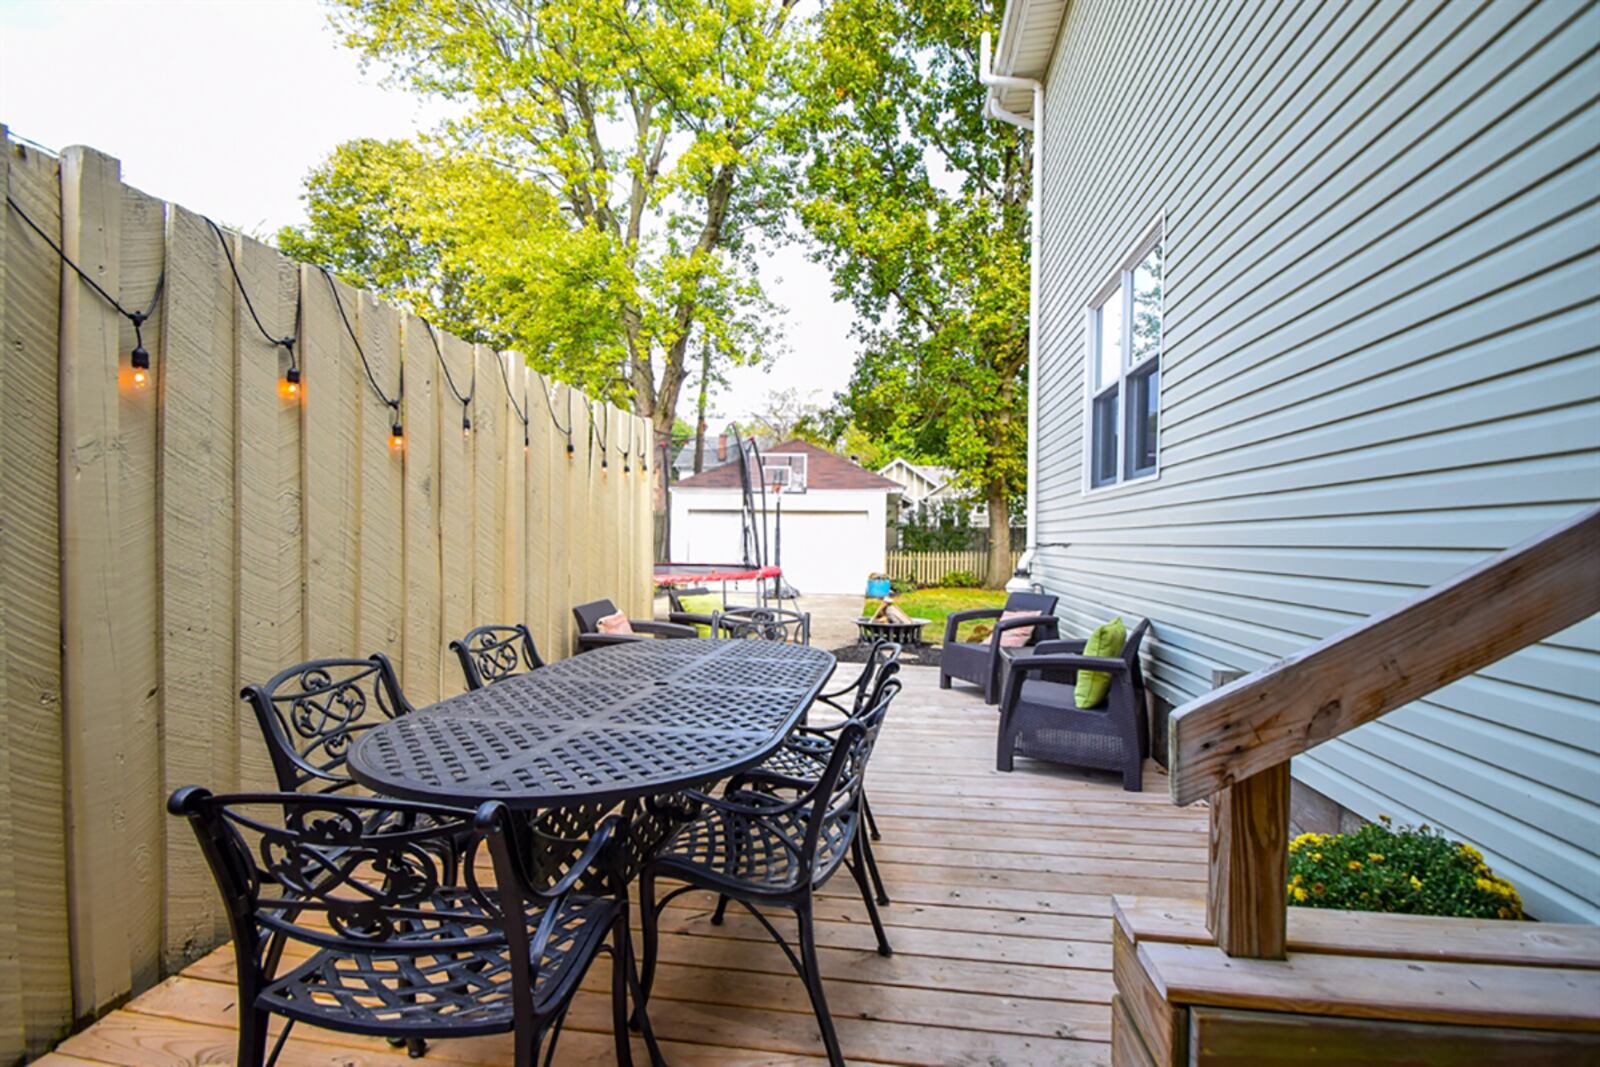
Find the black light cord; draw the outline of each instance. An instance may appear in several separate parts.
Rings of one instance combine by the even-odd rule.
[[[526,449],[529,445],[529,418],[527,413],[526,378],[525,381],[525,390],[522,407],[518,406],[517,401],[513,393],[503,354],[496,352],[496,359],[508,399],[524,430],[524,444]]]
[[[256,327],[264,339],[273,345],[284,349],[289,359],[290,381],[298,383],[299,375],[296,348],[302,320],[302,297],[297,285],[295,320],[295,331],[293,335],[280,338],[274,337],[263,324],[244,284],[228,242],[221,228],[209,217],[202,216],[216,235],[223,250],[237,288]]]
[[[593,405],[597,402],[591,401],[591,438],[599,440],[603,469],[608,468],[609,439],[609,407],[605,407],[605,433],[601,433],[599,420],[593,416]]]
[[[141,311],[130,311],[73,261],[53,239],[31,219],[14,198],[7,194],[6,203],[18,216],[58,257],[68,267],[118,313],[129,320],[135,330],[135,347],[130,355],[134,367],[138,369],[148,369],[149,355],[142,344],[142,326],[149,320],[159,302],[164,286],[165,268],[158,276],[152,296],[146,308]]]
[[[546,383],[541,388],[547,403],[547,407],[553,424],[558,431],[564,434],[567,440],[566,452],[571,455],[575,450],[572,438],[571,415],[569,406],[569,421],[566,427],[562,426],[556,415],[551,391]]]
[[[363,349],[347,316],[333,279],[327,269],[318,267],[327,282],[342,322],[360,357],[367,380],[373,391],[380,401],[393,410],[395,420],[393,426],[394,436],[401,436],[400,406],[404,396],[404,377],[402,368],[399,375],[399,383],[397,395],[393,398],[389,397],[378,383]]]
[[[432,343],[449,389],[463,408],[462,415],[463,434],[471,434],[472,424],[468,410],[474,399],[476,392],[476,356],[473,363],[471,390],[464,396],[457,387],[444,356],[435,331],[431,324],[424,317],[422,320]]]

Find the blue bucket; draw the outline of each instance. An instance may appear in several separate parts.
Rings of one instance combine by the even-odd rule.
[[[870,598],[881,599],[891,595],[891,584],[889,579],[868,579],[866,590],[866,596]]]

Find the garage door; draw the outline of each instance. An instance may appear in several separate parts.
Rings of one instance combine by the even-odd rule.
[[[784,512],[781,525],[781,544],[774,546],[781,554],[779,561],[789,582],[803,593],[860,593],[864,591],[867,575],[883,565],[884,531],[875,526],[868,511],[839,510],[823,512]]]

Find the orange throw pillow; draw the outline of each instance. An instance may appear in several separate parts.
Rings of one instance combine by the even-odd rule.
[[[1029,643],[1034,631],[1033,626],[1026,626],[1003,631],[1000,637],[1000,646],[1005,647],[1024,647]],[[1026,611],[1005,611],[999,621],[1003,623],[1010,619],[1034,616],[1038,612]]]
[[[635,633],[627,617],[621,611],[598,619],[597,623],[598,631],[603,634],[618,635],[631,635]]]

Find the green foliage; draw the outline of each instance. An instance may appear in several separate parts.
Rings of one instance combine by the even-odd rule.
[[[919,587],[915,580],[907,578],[890,578],[890,584],[891,596],[900,597],[917,591]]]
[[[877,439],[886,455],[936,457],[989,503],[991,526],[1004,534],[1009,503],[1025,490],[1028,287],[1028,219],[1031,139],[1025,132],[985,120],[975,52],[980,32],[996,28],[1000,11],[973,0],[833,0],[819,17],[817,52],[799,80],[803,104],[785,130],[802,161],[796,177],[795,206],[841,298],[850,300],[864,320],[857,330],[864,349],[842,404],[844,418]]]
[[[1290,843],[1288,896],[1290,904],[1307,907],[1461,917],[1514,919],[1523,917],[1521,898],[1510,882],[1492,872],[1474,847],[1450,840],[1431,828],[1394,828],[1387,816],[1350,834],[1302,834]]]
[[[471,334],[517,345],[542,364],[607,395],[627,398],[665,434],[671,430],[691,342],[723,364],[756,362],[770,341],[769,305],[755,274],[756,239],[780,225],[772,131],[794,64],[799,32],[791,24],[792,0],[333,0],[335,23],[347,44],[391,70],[394,83],[450,103],[453,116],[429,138],[414,144],[355,142],[341,147],[308,182],[309,226],[284,236],[284,247],[297,255],[322,258],[352,281],[382,289]]]
[[[976,588],[982,585],[980,578],[970,570],[952,570],[944,575],[939,584],[944,587],[955,588]]]
[[[913,509],[900,528],[901,545],[905,551],[961,551],[971,549],[974,542],[974,529],[969,525],[970,509],[958,501],[944,501]]]

